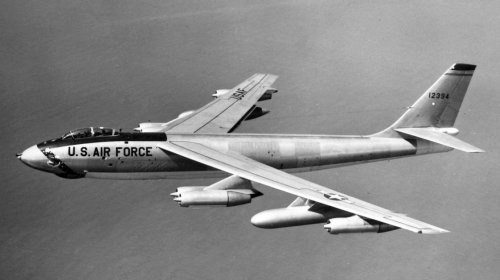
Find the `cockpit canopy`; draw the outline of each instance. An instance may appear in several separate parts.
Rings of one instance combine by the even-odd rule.
[[[63,139],[71,138],[76,139],[105,136],[114,136],[119,134],[119,132],[115,129],[111,128],[99,127],[90,127],[86,128],[83,128],[72,130],[62,136],[62,140]]]

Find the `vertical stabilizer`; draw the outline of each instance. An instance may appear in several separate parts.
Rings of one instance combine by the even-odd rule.
[[[405,113],[393,124],[386,129],[373,136],[382,136],[389,137],[398,135],[394,129],[403,128],[433,127],[444,128],[453,127],[455,121],[469,84],[476,66],[470,64],[456,63],[449,68]]]

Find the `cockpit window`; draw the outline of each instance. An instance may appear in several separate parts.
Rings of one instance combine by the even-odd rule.
[[[84,138],[94,137],[107,136],[111,136],[118,135],[118,131],[114,129],[110,128],[98,127],[90,127],[88,128],[82,128],[74,130],[71,131],[62,136],[62,139],[71,138],[75,139]]]

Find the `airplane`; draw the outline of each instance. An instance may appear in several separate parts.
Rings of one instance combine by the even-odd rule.
[[[389,127],[374,134],[362,136],[259,134],[232,133],[243,121],[264,116],[268,111],[255,104],[270,99],[278,91],[271,86],[278,77],[271,74],[255,74],[233,88],[217,90],[212,101],[199,109],[182,113],[174,120],[164,123],[142,123],[132,132],[124,132],[117,129],[101,127],[91,127],[72,130],[60,137],[45,141],[30,147],[16,156],[25,164],[35,169],[52,173],[62,178],[143,179],[181,178],[230,176],[208,186],[179,186],[171,196],[181,206],[235,206],[249,203],[263,193],[254,188],[253,182],[286,192],[296,197],[288,207],[268,210],[258,213],[251,218],[251,224],[261,228],[277,228],[322,223],[327,231],[332,234],[370,232],[380,233],[402,228],[416,233],[427,234],[446,233],[446,230],[372,204],[301,178],[289,173],[309,171],[397,158],[458,150],[473,153],[484,151],[455,137],[459,132],[454,123],[476,66],[471,64],[455,63]]]

